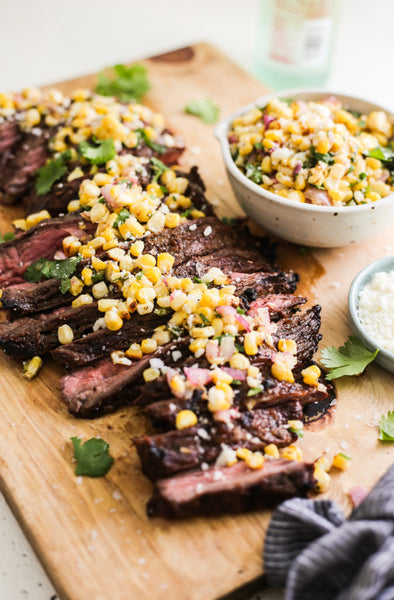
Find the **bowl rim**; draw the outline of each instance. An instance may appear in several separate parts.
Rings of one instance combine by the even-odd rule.
[[[382,110],[386,112],[394,119],[394,115],[392,110],[382,105],[366,99],[329,89],[313,88],[294,88],[264,95],[235,111],[215,125],[214,134],[220,143],[225,166],[234,178],[242,185],[246,187],[252,192],[283,206],[308,212],[332,214],[344,214],[349,215],[374,210],[376,206],[383,207],[394,202],[394,191],[376,202],[353,206],[323,206],[303,203],[285,198],[261,187],[249,179],[235,164],[231,155],[227,135],[230,125],[234,119],[260,104],[269,102],[272,98],[289,96],[294,97],[306,94],[316,94],[322,97],[333,96],[344,99],[357,101],[369,105],[371,110]]]
[[[365,329],[358,316],[357,310],[359,294],[362,288],[372,279],[375,274],[391,265],[394,272],[394,254],[376,260],[366,266],[356,275],[351,284],[348,295],[348,308],[352,327],[357,333],[368,348],[379,349],[377,360],[382,358],[386,361],[394,364],[394,354],[382,347]]]

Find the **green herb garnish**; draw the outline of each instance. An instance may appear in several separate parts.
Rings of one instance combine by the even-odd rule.
[[[37,195],[42,195],[50,191],[54,183],[62,177],[67,171],[67,167],[65,163],[73,157],[70,149],[68,149],[63,152],[55,159],[50,160],[37,171],[37,177],[35,187]]]
[[[199,315],[202,320],[204,324],[209,324],[210,322],[208,318],[207,320],[207,318],[203,313],[199,313]]]
[[[168,325],[168,329],[172,336],[177,339],[181,337],[184,333],[184,329],[181,327],[174,325]]]
[[[193,279],[194,282],[200,284],[204,282],[199,278],[196,276],[194,276]]]
[[[317,152],[315,146],[311,145],[309,152],[309,155],[306,159],[303,165],[304,168],[311,168],[315,167],[318,163],[320,161],[327,163],[329,165],[334,165],[334,155],[332,152],[322,153]]]
[[[363,180],[367,178],[367,173],[363,172],[361,174],[360,172],[359,179],[362,180]]]
[[[391,148],[385,147],[378,147],[376,148],[371,150],[366,153],[363,154],[366,156],[371,157],[382,161],[383,162],[389,162],[394,160],[394,152]]]
[[[254,387],[250,388],[248,392],[247,391],[247,396],[250,397],[258,394],[262,392],[263,390],[261,386],[257,387]]]
[[[79,151],[82,157],[84,157],[90,164],[97,165],[104,164],[116,156],[116,151],[113,139],[109,138],[110,139],[98,140],[94,135],[91,142],[86,140],[79,143]]]
[[[83,258],[79,256],[75,256],[62,260],[49,260],[44,258],[40,258],[29,266],[24,273],[24,277],[27,282],[37,283],[44,279],[48,279],[55,278],[61,280],[60,290],[63,294],[69,291],[71,286],[70,277],[74,272],[78,264]]]
[[[14,232],[8,232],[3,235],[0,234],[0,244],[11,240],[14,239],[15,235]]]
[[[383,414],[379,423],[379,440],[384,441],[390,442],[394,442],[394,411],[389,411],[385,417]]]
[[[129,211],[126,208],[122,208],[119,213],[118,216],[113,225],[114,228],[119,228],[119,225],[124,223],[131,215]]]
[[[245,169],[245,173],[246,177],[250,179],[252,181],[257,184],[261,184],[263,180],[262,178],[263,176],[261,169],[261,166],[257,166],[251,163],[247,163]]]
[[[302,429],[297,429],[289,426],[288,431],[298,436],[299,439],[302,439],[304,435],[304,433]]]
[[[95,273],[92,275],[92,283],[94,284],[100,282],[104,280],[104,271],[100,271]]]
[[[191,217],[191,212],[195,209],[191,208],[188,208],[187,210],[182,213],[181,214],[180,216],[185,218],[189,218],[190,215]]]
[[[114,461],[109,452],[109,444],[100,438],[91,438],[81,445],[81,440],[77,437],[71,437],[74,450],[74,455],[77,460],[77,464],[75,468],[75,473],[77,476],[102,477],[109,471]]]
[[[114,96],[121,102],[139,101],[146,93],[150,89],[150,84],[147,75],[147,70],[145,66],[138,64],[128,67],[122,64],[118,64],[113,67],[112,71],[108,75],[104,72],[98,75],[96,87],[96,92],[104,96]]]
[[[135,130],[141,140],[149,147],[155,152],[159,154],[163,154],[167,151],[167,147],[159,144],[151,140],[148,135],[145,129],[138,129],[136,130]]]
[[[184,111],[185,113],[199,117],[206,124],[210,124],[214,123],[218,120],[219,112],[219,107],[213,103],[212,99],[206,98],[207,99],[191,101],[185,108]]]
[[[154,313],[159,316],[164,316],[170,313],[170,309],[161,307],[158,307],[154,309]]]
[[[239,307],[237,307],[236,311],[237,313],[242,315],[245,314],[246,311],[243,309]]]
[[[161,161],[155,157],[152,157],[150,161],[151,165],[152,168],[155,174],[152,180],[153,182],[157,182],[162,175],[165,171],[169,170],[169,168]],[[168,190],[166,190],[167,192],[168,194]]]
[[[347,375],[360,375],[365,369],[375,358],[378,353],[378,349],[373,353],[366,349],[359,339],[353,336],[349,336],[348,340],[345,345],[338,348],[332,347],[323,348],[321,356],[321,362],[329,371],[326,379],[331,380]]]

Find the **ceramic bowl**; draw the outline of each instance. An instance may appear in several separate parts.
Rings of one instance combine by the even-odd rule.
[[[383,271],[394,271],[394,255],[377,260],[366,267],[354,278],[350,289],[348,299],[349,315],[351,328],[354,333],[371,352],[380,349],[375,361],[390,372],[394,373],[394,354],[384,349],[365,331],[364,327],[361,323],[357,313],[359,295],[362,288],[374,277],[375,273]]]
[[[303,245],[317,247],[338,247],[356,243],[379,234],[394,221],[394,193],[374,203],[348,207],[320,206],[303,203],[284,198],[262,188],[247,178],[235,164],[231,156],[227,137],[232,121],[255,106],[262,106],[268,103],[274,96],[289,97],[304,101],[324,99],[328,96],[335,96],[347,107],[365,113],[377,110],[383,110],[391,114],[387,108],[356,97],[344,95],[336,92],[310,89],[306,90],[291,90],[265,96],[241,108],[217,124],[215,134],[220,143],[227,174],[236,197],[246,214],[269,232],[285,240]]]

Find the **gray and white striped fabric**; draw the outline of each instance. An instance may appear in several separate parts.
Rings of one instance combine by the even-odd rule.
[[[264,550],[264,561],[267,580],[272,587],[286,587],[285,600],[394,600],[394,464],[379,481],[362,503],[356,508],[347,521],[338,505],[328,500],[314,500],[292,499],[279,506],[274,513],[267,532]]]

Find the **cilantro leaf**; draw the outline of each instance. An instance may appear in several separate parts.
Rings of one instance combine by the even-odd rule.
[[[388,411],[386,418],[383,414],[379,423],[379,440],[383,441],[394,442],[394,411]]]
[[[338,348],[332,347],[323,348],[321,356],[321,362],[329,371],[327,379],[332,380],[347,375],[360,375],[365,369],[375,358],[378,353],[378,349],[373,353],[367,350],[359,339],[353,336],[349,336],[349,338],[345,345]]]
[[[214,123],[218,120],[219,112],[219,107],[213,103],[212,99],[206,98],[207,99],[190,101],[184,110],[185,113],[199,117],[206,124],[210,124]]]
[[[113,139],[109,138],[110,139],[99,140],[95,137],[93,137],[91,142],[85,140],[79,143],[79,152],[90,164],[97,165],[103,164],[112,159],[116,155],[116,151]]]
[[[118,216],[113,225],[114,228],[119,228],[119,225],[124,223],[131,215],[131,214],[126,208],[122,208],[119,213]]]
[[[304,435],[304,433],[302,429],[297,429],[293,427],[289,427],[288,430],[290,432],[298,436],[299,439],[302,439]]]
[[[250,388],[248,392],[247,391],[247,396],[250,397],[258,394],[262,392],[262,387],[260,386],[258,387],[254,387]]]
[[[71,282],[70,278],[62,278],[61,281],[60,290],[62,294],[64,294],[70,291],[71,287]]]
[[[309,152],[309,154],[306,159],[303,165],[304,168],[312,168],[317,165],[319,161],[327,163],[329,165],[334,165],[334,156],[332,152],[322,153],[317,152],[315,146],[311,145]]]
[[[153,178],[152,181],[156,183],[160,178],[165,171],[169,170],[169,168],[161,161],[155,157],[152,157],[150,161],[151,165],[151,167],[154,172],[155,173]]]
[[[73,274],[78,264],[82,259],[82,257],[75,256],[62,260],[54,260],[54,261],[43,258],[38,259],[27,268],[24,274],[25,281],[37,283],[44,279],[56,278],[62,280],[61,287],[62,294],[70,289],[65,281],[67,279]]]
[[[67,172],[67,168],[65,162],[71,159],[72,155],[71,150],[69,149],[61,153],[58,158],[49,161],[39,169],[37,171],[37,177],[35,185],[35,188],[38,195],[42,195],[50,191],[54,183],[58,180]]]
[[[146,93],[150,88],[150,84],[147,75],[147,71],[146,67],[140,64],[135,64],[130,67],[120,64],[114,66],[112,71],[107,74],[104,72],[99,74],[96,86],[96,92],[104,96],[114,96],[121,102],[139,101]]]
[[[10,240],[14,239],[15,235],[14,232],[8,232],[3,235],[0,234],[0,244]]]
[[[167,147],[163,145],[161,145],[151,140],[148,135],[145,129],[135,129],[136,133],[139,135],[143,142],[155,152],[159,154],[163,154],[167,151]]]
[[[74,455],[78,462],[75,469],[75,474],[78,476],[83,475],[91,477],[102,477],[109,471],[114,461],[109,452],[109,444],[104,441],[104,440],[96,438],[91,438],[81,445],[81,440],[77,437],[71,437],[74,450]]]
[[[263,180],[263,175],[261,170],[261,166],[256,166],[252,163],[248,163],[246,166],[245,170],[245,174],[247,178],[248,178],[252,181],[257,184],[261,184]]]
[[[199,313],[199,315],[202,320],[204,324],[209,324],[210,322],[208,318],[202,313]]]
[[[380,146],[378,147],[367,152],[367,153],[364,154],[369,157],[375,158],[384,162],[389,162],[394,160],[394,151],[391,149],[387,147],[380,147]]]

